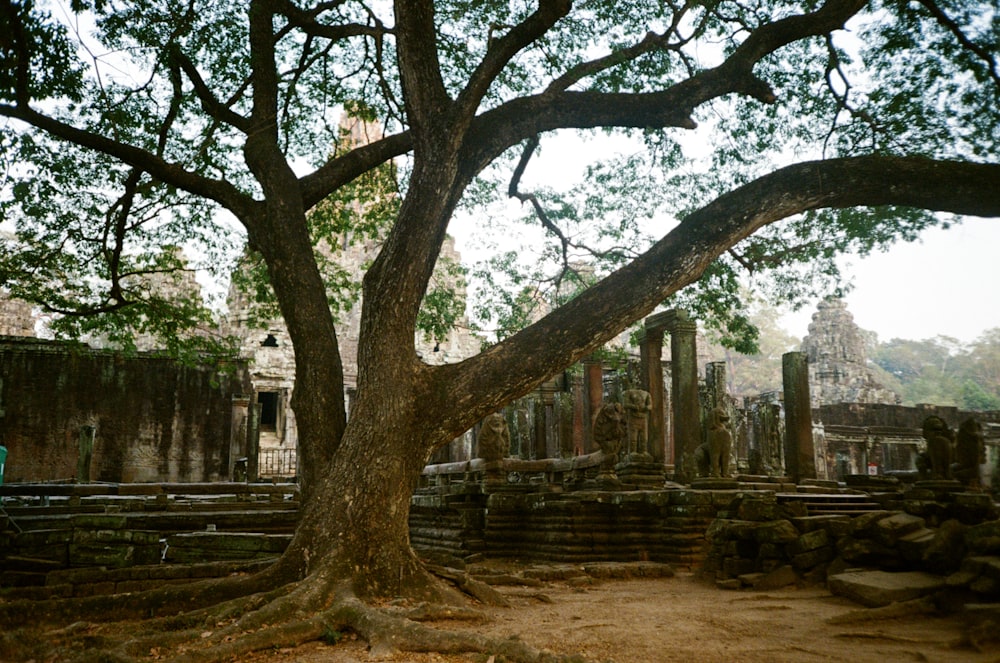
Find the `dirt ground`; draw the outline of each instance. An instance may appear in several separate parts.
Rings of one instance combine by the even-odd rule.
[[[966,643],[967,626],[963,618],[915,615],[894,619],[843,619],[867,609],[820,588],[788,588],[769,592],[721,590],[682,572],[671,578],[593,581],[579,586],[565,582],[551,582],[540,588],[496,587],[513,605],[508,608],[483,608],[487,621],[437,623],[441,628],[470,629],[503,637],[518,637],[535,646],[560,653],[579,653],[596,662],[801,663],[837,661],[891,663],[922,661],[937,663],[1000,661],[1000,644],[995,637],[979,651]],[[481,655],[398,654],[381,658],[371,657],[362,641],[347,636],[335,645],[314,642],[297,647],[256,654],[246,660],[256,663],[349,663],[375,661],[404,661],[416,663],[495,663],[493,658]]]

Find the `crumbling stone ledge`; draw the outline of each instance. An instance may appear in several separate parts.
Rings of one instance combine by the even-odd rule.
[[[54,598],[72,598],[144,591],[170,584],[185,584],[206,578],[255,573],[273,564],[276,558],[269,559],[182,564],[162,564],[113,569],[98,567],[54,570],[47,573],[43,586],[14,587],[0,590],[0,599],[19,599],[42,600]]]

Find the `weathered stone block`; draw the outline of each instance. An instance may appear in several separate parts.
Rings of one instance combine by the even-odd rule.
[[[762,591],[769,591],[792,585],[797,583],[798,579],[797,575],[791,566],[786,564],[779,566],[767,573],[754,584],[754,589]]]
[[[851,524],[851,517],[846,515],[831,514],[827,515],[808,516],[791,518],[792,523],[802,532],[806,533],[820,529],[826,530],[835,537],[846,535],[849,533]]]
[[[873,538],[884,545],[893,547],[900,537],[925,527],[925,520],[920,517],[901,512],[877,521],[872,529]]]
[[[795,540],[788,544],[788,553],[791,555],[797,555],[823,547],[829,546],[831,542],[827,529],[818,529],[806,533],[802,535]]]
[[[983,575],[980,576],[969,585],[969,589],[978,594],[989,596],[995,596],[1000,594],[1000,580]]]
[[[804,502],[792,501],[781,505],[780,517],[788,519],[795,518],[799,518],[808,516],[808,507]]]
[[[71,522],[73,528],[87,530],[98,530],[123,529],[127,527],[128,520],[126,516],[122,515],[90,514],[79,514],[72,517]]]
[[[878,570],[849,572],[833,575],[828,578],[828,586],[832,594],[846,597],[868,607],[880,607],[896,602],[918,598],[945,588],[946,584],[944,578],[921,572],[902,572],[892,573]]]
[[[856,517],[853,519],[851,527],[851,534],[858,535],[856,534],[870,535],[872,527],[881,520],[894,515],[894,512],[886,511],[874,511]]]
[[[756,567],[760,572],[769,573],[783,566],[787,565],[787,560],[783,559],[771,559],[759,558],[757,561]]]
[[[760,572],[755,572],[742,575],[738,578],[742,584],[742,585],[752,587],[761,579],[767,575],[767,574]]]
[[[684,490],[668,491],[669,499],[669,503],[673,505],[710,505],[714,502],[712,492],[704,491]]]
[[[808,585],[822,585],[826,583],[826,579],[828,575],[829,562],[824,562],[816,565],[809,569],[802,572],[801,577],[802,582]]]
[[[935,536],[923,554],[922,560],[927,570],[932,572],[945,574],[958,568],[966,552],[965,537],[966,527],[956,520],[947,520],[940,525],[935,532]]]
[[[50,572],[46,579],[46,585],[54,585],[69,584],[73,585],[98,582],[107,576],[107,571],[103,569],[85,568],[78,568],[76,569],[67,569]]]
[[[979,577],[979,574],[964,570],[960,570],[951,574],[946,577],[946,583],[949,588],[955,588],[966,587]]]
[[[146,530],[116,529],[109,530],[105,529],[92,530],[74,529],[72,533],[72,542],[79,544],[98,544],[131,543],[142,545],[155,545],[159,543],[160,534],[156,531]]]
[[[896,546],[904,560],[911,562],[920,562],[935,539],[936,535],[935,530],[923,528],[899,537]]]
[[[760,524],[755,522],[742,520],[727,520],[715,519],[706,531],[706,537],[710,540],[727,540],[745,538],[753,536],[753,531]]]
[[[770,522],[758,523],[756,528],[754,528],[754,537],[757,542],[762,544],[766,543],[787,544],[797,539],[799,535],[798,531],[790,521],[786,520],[775,520]]]
[[[68,543],[72,541],[73,531],[69,529],[47,529],[43,530],[29,530],[17,534],[14,540],[14,546],[20,549],[24,550],[32,548]]]
[[[1000,520],[993,520],[968,527],[964,532],[965,543],[970,552],[980,555],[1000,554]]]
[[[776,520],[782,517],[782,513],[774,495],[769,495],[757,497],[745,497],[742,501],[737,509],[737,517],[742,520],[759,521],[767,521]]]
[[[124,580],[116,583],[115,588],[115,593],[122,594],[142,591],[142,580]]]
[[[894,568],[898,567],[901,558],[896,550],[885,546],[871,539],[861,539],[849,536],[840,539],[837,543],[837,551],[846,561],[863,566],[873,566]]]
[[[758,557],[766,559],[782,559],[786,558],[784,545],[773,543],[766,543],[764,544],[760,544],[758,551]]]
[[[792,556],[792,563],[795,569],[801,572],[815,567],[821,564],[831,561],[836,555],[832,545],[823,547]]]
[[[735,557],[728,557],[723,560],[722,569],[724,575],[728,578],[734,578],[741,575],[754,572],[755,568],[755,560]]]

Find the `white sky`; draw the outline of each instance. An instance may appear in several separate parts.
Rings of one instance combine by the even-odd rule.
[[[873,254],[865,258],[847,255],[841,263],[844,276],[855,285],[845,298],[848,309],[861,329],[876,332],[881,342],[893,339],[922,340],[942,335],[953,337],[965,343],[973,341],[988,329],[1000,326],[1000,219],[967,218],[945,230],[931,228],[913,243],[897,243],[887,252]],[[622,146],[618,140],[599,135],[586,140],[567,135],[547,138],[543,143],[543,152],[533,160],[525,176],[524,190],[531,190],[533,180],[541,179],[555,188],[567,188],[580,177],[586,164],[596,153],[611,153]],[[449,230],[456,238],[456,246],[467,264],[483,257],[470,238],[467,224],[475,220],[456,218]],[[811,301],[798,311],[784,314],[780,324],[792,335],[801,338],[806,335],[817,301]],[[515,201],[510,207],[520,208]]]
[[[941,335],[953,337],[967,343],[976,339],[986,330],[1000,326],[1000,220],[967,217],[961,225],[926,231],[917,242],[896,245],[887,253],[874,254],[866,258],[850,257],[844,260],[845,273],[852,277],[855,287],[844,299],[860,328],[876,332],[882,342],[894,338],[921,340]],[[808,332],[808,325],[816,309],[815,302],[800,311],[783,316],[782,323],[788,332],[801,338]]]

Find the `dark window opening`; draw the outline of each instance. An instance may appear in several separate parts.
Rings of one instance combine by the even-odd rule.
[[[278,343],[276,338],[273,334],[268,334],[264,341],[259,344],[263,347],[278,347]]]
[[[259,426],[261,431],[275,431],[277,426],[278,412],[278,404],[279,392],[258,392],[257,397],[257,401],[261,406],[260,419]]]

